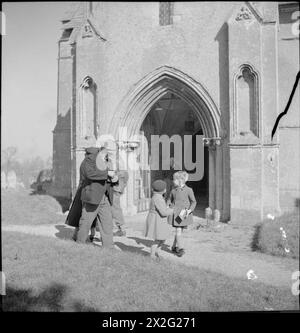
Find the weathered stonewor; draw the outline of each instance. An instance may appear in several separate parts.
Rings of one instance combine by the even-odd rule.
[[[292,13],[299,10],[296,3],[254,2],[237,3],[231,2],[183,2],[165,3],[163,7],[157,2],[82,2],[69,12],[62,21],[63,32],[59,42],[58,69],[58,99],[57,122],[53,134],[53,152],[54,190],[56,195],[70,197],[74,195],[79,179],[79,167],[84,155],[84,148],[95,144],[100,135],[109,134],[117,141],[120,127],[127,127],[128,141],[134,141],[132,136],[143,131],[151,133],[162,133],[161,129],[164,125],[165,133],[182,124],[187,127],[178,134],[183,135],[196,126],[207,140],[204,151],[206,156],[204,180],[196,186],[204,197],[203,206],[220,211],[220,220],[236,223],[256,223],[270,214],[276,214],[293,208],[300,196],[299,189],[299,98],[296,94],[288,113],[281,121],[275,137],[271,141],[271,132],[277,116],[285,108],[299,67],[299,37],[294,35]],[[130,173],[130,180],[121,201],[126,214],[133,214],[146,208],[144,194],[149,195],[153,173],[136,171]],[[125,151],[125,160],[130,159],[138,147]],[[152,116],[149,127],[143,125],[150,112]],[[167,122],[158,109],[169,114]],[[159,170],[155,176],[162,177]]]

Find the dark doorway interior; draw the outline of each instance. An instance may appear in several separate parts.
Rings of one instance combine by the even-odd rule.
[[[167,93],[153,106],[144,121],[141,127],[141,133],[147,138],[149,149],[149,156],[151,159],[151,134],[161,135],[165,134],[170,137],[176,134],[180,136],[183,140],[184,135],[193,135],[192,146],[192,151],[193,161],[195,161],[196,153],[196,135],[203,135],[203,130],[196,114],[187,103],[172,93]],[[159,170],[141,171],[137,180],[137,185],[135,193],[135,200],[138,205],[140,211],[145,210],[147,205],[141,205],[138,203],[150,199],[151,193],[151,185],[154,180],[158,179],[162,179],[166,181],[168,185],[168,191],[169,193],[173,185],[172,180],[173,173],[177,170],[181,169],[174,160],[174,147],[171,143],[170,156],[171,159],[170,164],[175,164],[175,170],[162,170],[162,159],[169,158],[168,156],[162,156],[161,151],[159,156],[160,160],[159,163],[160,167]],[[209,174],[209,160],[207,147],[204,147],[204,177],[199,181],[188,181],[187,185],[193,188],[197,202],[197,206],[193,215],[204,217],[204,210],[208,205],[209,189],[208,184]],[[185,170],[183,162],[182,163],[182,170]],[[192,171],[186,170],[189,174]]]

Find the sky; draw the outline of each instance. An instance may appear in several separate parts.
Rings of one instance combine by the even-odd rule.
[[[1,113],[1,149],[11,146],[16,146],[18,150],[18,155],[20,159],[36,156],[40,156],[45,159],[52,155],[52,132],[56,124],[57,100],[57,68],[58,40],[62,32],[60,19],[70,6],[70,2],[18,2],[10,3],[2,3],[2,10],[6,17],[6,35],[2,36],[2,72]]]

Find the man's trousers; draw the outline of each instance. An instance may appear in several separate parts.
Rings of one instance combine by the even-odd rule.
[[[123,212],[121,206],[120,199],[121,193],[114,191],[113,201],[112,210],[112,214],[113,220],[116,226],[120,228],[125,222]]]
[[[79,229],[77,237],[77,242],[85,243],[88,237],[90,229],[96,217],[98,217],[99,223],[99,227],[101,235],[103,247],[109,248],[113,248],[113,229],[112,208],[109,201],[107,196],[104,195],[99,205],[95,205],[86,203],[83,203],[82,213],[81,218],[79,222]]]

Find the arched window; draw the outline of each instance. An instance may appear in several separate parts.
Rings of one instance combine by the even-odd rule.
[[[171,2],[160,2],[159,5],[159,24],[162,25],[171,25],[173,22],[173,3]]]
[[[80,137],[87,139],[92,137],[97,138],[98,121],[97,112],[97,87],[94,81],[90,77],[86,77],[83,81],[80,87],[79,92],[79,96],[80,110],[79,115]]]
[[[253,70],[251,66],[247,65],[243,65],[240,70],[235,80],[236,101],[235,102],[235,134],[240,135],[245,135],[251,133],[258,137],[259,137],[259,109],[258,82],[258,77],[257,73]]]

